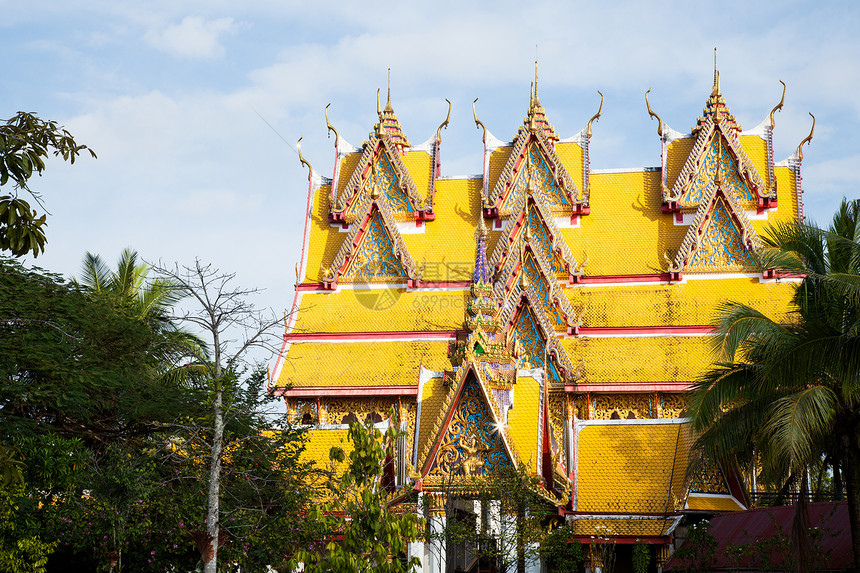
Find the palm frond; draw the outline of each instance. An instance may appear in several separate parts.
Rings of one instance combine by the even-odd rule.
[[[81,269],[82,276],[80,283],[76,280],[75,282],[90,291],[98,294],[109,287],[111,272],[103,260],[99,255],[86,252]]]
[[[776,400],[767,415],[768,420],[763,429],[770,442],[770,451],[779,452],[785,462],[795,468],[800,468],[811,463],[813,456],[813,445],[820,441],[833,430],[836,408],[838,404],[838,398],[830,388],[821,385],[811,387]]]

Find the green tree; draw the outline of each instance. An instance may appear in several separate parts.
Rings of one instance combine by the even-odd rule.
[[[832,460],[834,472],[844,477],[856,566],[860,569],[860,509],[858,505],[858,464],[860,457],[860,264],[860,200],[842,202],[828,231],[807,223],[771,227],[762,258],[764,267],[799,273],[804,277],[795,291],[787,324],[782,324],[745,305],[727,302],[717,324],[717,346],[723,360],[691,388],[689,410],[695,430],[701,432],[697,445],[711,458],[747,467],[758,455],[764,468],[764,478],[778,487],[805,474],[807,468],[823,458]]]
[[[398,558],[406,552],[407,544],[417,538],[422,520],[412,513],[397,515],[389,511],[385,492],[380,482],[385,459],[393,456],[398,434],[392,425],[384,434],[374,427],[352,422],[347,435],[354,446],[348,457],[348,468],[341,476],[334,476],[330,485],[331,500],[314,506],[309,517],[322,524],[327,537],[324,546],[299,551],[290,566],[294,568],[302,561],[306,573],[398,573],[412,571],[421,564],[416,556],[404,563]],[[347,459],[343,449],[335,447],[330,450],[330,460],[340,463]]]
[[[70,133],[55,122],[42,120],[34,113],[18,112],[15,116],[0,123],[0,188],[11,183],[11,194],[0,195],[0,251],[10,251],[15,257],[31,253],[36,257],[42,252],[47,241],[44,231],[46,224],[46,215],[39,216],[28,201],[19,197],[20,192],[25,192],[42,207],[41,195],[29,186],[29,182],[33,175],[42,173],[46,167],[45,160],[51,153],[73,164],[78,156],[87,151],[95,158],[95,153],[84,145],[78,144]]]

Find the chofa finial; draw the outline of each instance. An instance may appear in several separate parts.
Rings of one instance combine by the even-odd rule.
[[[648,95],[652,89],[648,88],[650,89],[646,91],[645,96],[646,104],[649,115],[652,119],[655,118],[658,120],[658,129],[657,131],[658,135],[662,137],[663,133],[663,123],[661,118],[651,109],[650,104],[648,99]]]
[[[297,141],[296,145],[296,149],[299,156],[300,162],[307,167],[309,171],[308,175],[309,181],[312,176],[313,169],[309,162],[304,158],[302,154],[301,149],[300,143],[303,138],[304,137],[300,137]]]
[[[814,132],[815,123],[815,119],[814,115],[810,111],[809,115],[812,117],[813,121],[809,135],[803,140],[800,143],[797,150],[799,162],[803,160],[803,155],[802,148],[804,144],[811,142]]]
[[[786,84],[781,80],[779,80],[783,87],[782,95],[780,101],[772,110],[769,115],[770,121],[770,129],[773,130],[775,126],[774,115],[775,111],[779,111],[783,108],[786,89]]]
[[[604,98],[603,94],[598,89],[598,93],[601,96],[601,100],[599,108],[597,112],[589,121],[587,125],[586,135],[589,140],[592,136],[592,131],[591,127],[593,122],[597,120],[601,117],[602,109]]]
[[[476,128],[481,127],[483,130],[483,136],[482,140],[486,145],[487,137],[487,129],[485,125],[477,118],[476,109],[475,105],[479,98],[475,98],[473,101],[473,113],[474,121],[476,125]]]
[[[441,129],[444,127],[446,130],[449,123],[451,110],[451,102],[446,98],[445,100],[448,104],[448,110],[446,118],[439,126],[436,131],[435,139],[438,146],[441,142]]]
[[[328,108],[330,107],[331,103],[329,103],[325,108],[325,115],[327,126],[328,132],[334,131],[336,138],[336,148],[339,147],[339,134],[337,130],[333,127],[329,120],[327,113]],[[330,136],[330,132],[328,135]]]

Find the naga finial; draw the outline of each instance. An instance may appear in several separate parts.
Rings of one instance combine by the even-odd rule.
[[[382,117],[382,111],[380,101],[380,91],[381,91],[378,87],[377,96],[377,113],[381,121]]]
[[[815,123],[815,119],[814,115],[810,111],[809,115],[812,117],[813,121],[811,129],[809,135],[803,140],[800,143],[797,150],[798,154],[798,158],[802,163],[803,157],[802,147],[806,143],[811,142],[814,132]]]
[[[649,115],[652,119],[655,118],[658,120],[658,128],[657,132],[659,136],[663,137],[663,122],[661,118],[653,111],[650,105],[648,98],[648,94],[650,93],[651,89],[646,91],[645,96],[646,104]]]
[[[601,95],[601,100],[599,108],[597,112],[589,121],[587,125],[586,135],[589,140],[592,136],[592,131],[591,127],[593,122],[597,120],[601,117],[602,109],[604,98],[603,94],[598,89],[598,93]]]
[[[441,143],[441,129],[444,127],[446,130],[449,123],[452,104],[447,98],[445,100],[448,104],[448,110],[446,118],[439,126],[436,131],[436,137],[435,137],[437,145]]]
[[[299,157],[301,163],[307,167],[309,171],[308,177],[309,181],[312,176],[313,169],[309,162],[304,158],[302,154],[301,149],[300,143],[303,138],[303,136],[297,140],[296,147]]]
[[[783,87],[782,97],[780,101],[772,110],[769,115],[770,121],[770,129],[773,130],[775,126],[774,115],[775,111],[779,111],[783,108],[786,89],[786,84],[781,80],[779,80]]]
[[[339,134],[337,130],[333,127],[329,120],[327,113],[328,108],[330,107],[331,103],[329,103],[325,108],[325,114],[328,132],[334,131],[336,138],[336,149],[339,145]],[[330,133],[328,133],[328,134],[330,138]]]
[[[475,98],[473,101],[473,115],[476,126],[476,128],[480,127],[483,128],[483,137],[482,141],[486,144],[487,138],[487,129],[485,125],[477,118],[475,103],[477,102],[479,98]]]

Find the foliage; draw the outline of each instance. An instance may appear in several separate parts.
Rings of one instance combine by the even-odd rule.
[[[384,434],[373,426],[351,423],[347,434],[354,447],[348,456],[339,447],[331,448],[330,459],[339,464],[349,460],[345,471],[340,476],[332,475],[330,500],[310,508],[309,518],[323,524],[326,532],[326,544],[299,551],[289,567],[294,569],[300,561],[304,564],[306,573],[361,573],[368,572],[391,573],[412,571],[420,565],[420,560],[414,556],[404,563],[399,557],[406,552],[407,544],[417,539],[422,521],[412,513],[397,515],[389,511],[385,490],[381,485],[381,474],[386,458],[393,455],[398,432],[391,426]]]
[[[585,560],[582,544],[573,539],[573,528],[569,525],[564,525],[553,530],[544,540],[543,551],[549,571],[578,571]]]
[[[0,571],[11,573],[45,573],[49,555],[54,551],[59,542],[46,542],[37,534],[33,534],[17,532],[16,517],[18,510],[16,503],[23,493],[23,485],[0,488]]]
[[[445,548],[450,556],[453,547],[460,547],[483,560],[495,563],[499,570],[506,571],[538,559],[541,545],[547,536],[546,521],[553,508],[539,493],[543,487],[536,476],[530,474],[526,466],[521,464],[517,467],[503,466],[488,474],[475,476],[451,476],[441,492],[446,524],[440,529],[430,528],[425,536],[431,550],[440,551]],[[477,524],[477,516],[465,514],[461,509],[474,501],[480,510],[480,528]]]
[[[155,376],[162,364],[165,338],[141,321],[105,300],[92,297],[55,275],[36,269],[27,269],[12,260],[0,258],[0,410],[0,442],[9,443],[9,437],[51,432],[82,439],[88,447],[99,448],[113,440],[140,437],[160,430],[160,425],[193,408],[198,399],[173,381]]]
[[[42,174],[46,166],[45,160],[51,153],[73,164],[78,156],[86,150],[95,158],[95,153],[84,145],[79,145],[70,133],[55,122],[43,120],[33,113],[19,112],[15,116],[0,123],[0,187],[11,183],[13,190],[11,194],[0,196],[0,251],[10,251],[15,257],[31,253],[35,256],[42,252],[47,241],[44,232],[46,215],[38,216],[27,201],[18,196],[20,191],[26,191],[41,206],[41,196],[29,187],[29,181],[34,174]]]
[[[710,571],[716,562],[718,543],[710,533],[711,524],[706,519],[689,527],[687,539],[681,547],[676,550],[673,559],[674,566],[685,573],[696,573]]]
[[[860,236],[860,200],[844,201],[827,231],[808,224],[771,226],[762,257],[765,265],[805,275],[795,292],[787,325],[740,303],[726,303],[717,325],[718,349],[724,359],[692,387],[688,407],[695,430],[702,432],[696,446],[707,455],[726,464],[750,467],[757,455],[763,469],[762,480],[779,490],[822,459],[830,460],[834,474],[844,478],[857,565],[860,566],[860,504],[858,482],[860,419]]]
[[[639,539],[637,539],[633,547],[632,555],[633,569],[633,573],[647,573],[651,558],[651,553],[649,547]]]

